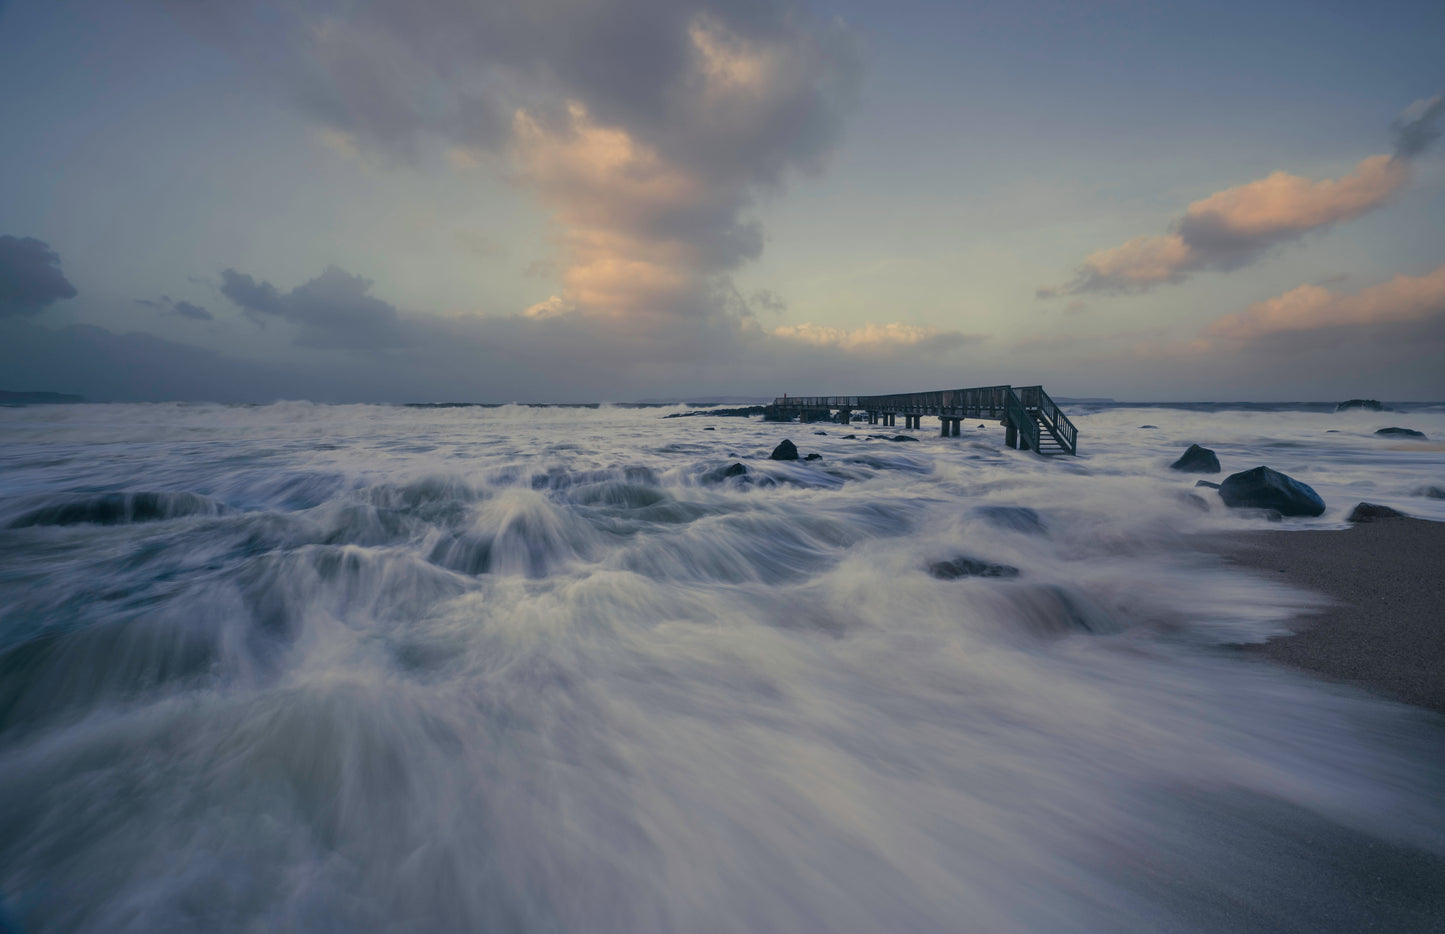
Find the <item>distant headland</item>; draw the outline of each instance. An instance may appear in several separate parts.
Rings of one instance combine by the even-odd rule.
[[[84,396],[51,392],[17,392],[0,390],[0,405],[64,404],[82,403],[86,401]]]

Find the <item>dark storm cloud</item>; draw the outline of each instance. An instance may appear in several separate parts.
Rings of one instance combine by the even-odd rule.
[[[58,254],[45,242],[31,237],[20,238],[8,235],[0,237],[0,317],[36,315],[57,300],[73,298],[78,292],[62,273]]]
[[[1438,95],[1432,98],[1415,102],[1392,125],[1397,156],[1404,159],[1413,158],[1423,153],[1442,133],[1441,123],[1445,121],[1445,95]]]
[[[135,303],[155,309],[164,314],[200,321],[214,321],[214,315],[204,307],[184,300],[178,301],[173,300],[168,296],[164,296],[156,300],[137,299]]]
[[[333,266],[326,268],[320,276],[284,294],[269,282],[255,280],[251,275],[227,269],[222,272],[221,293],[246,312],[285,320],[298,327],[296,344],[323,349],[384,349],[405,346],[415,339],[413,329],[405,325],[395,307],[369,294],[373,282]]]

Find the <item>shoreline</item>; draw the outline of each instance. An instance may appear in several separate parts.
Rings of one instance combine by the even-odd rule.
[[[1268,574],[1283,574],[1288,583],[1329,596],[1333,604],[1296,617],[1297,631],[1259,643],[1238,646],[1244,652],[1445,714],[1445,523],[1415,518],[1392,518],[1357,524],[1346,530],[1259,530],[1205,536],[1204,550],[1221,556],[1240,567]]]

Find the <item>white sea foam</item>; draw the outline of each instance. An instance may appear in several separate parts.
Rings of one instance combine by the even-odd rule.
[[[1192,441],[1216,449],[1227,473],[1266,464],[1313,485],[1330,505],[1324,516],[1270,527],[1333,528],[1362,499],[1445,520],[1445,501],[1412,494],[1445,481],[1440,445],[1378,438],[1373,429],[1397,423],[1445,440],[1445,410],[1423,406],[1404,413],[1106,408],[1077,413],[1083,457],[1046,459],[1005,449],[997,425],[903,444],[869,438],[869,427],[779,425],[732,418],[662,418],[659,409],[401,408],[287,403],[270,406],[74,406],[0,410],[0,893],[5,909],[32,930],[940,931],[1151,931],[1428,929],[1445,852],[1445,727],[1439,717],[1241,657],[1225,644],[1265,639],[1321,599],[1197,553],[1191,533],[1263,526],[1166,467]],[[932,578],[929,564],[961,557],[1019,568],[1017,577]],[[784,464],[765,457],[785,435],[822,460]]]

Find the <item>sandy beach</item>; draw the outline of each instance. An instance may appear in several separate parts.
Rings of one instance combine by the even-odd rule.
[[[1298,632],[1245,648],[1274,660],[1439,712],[1445,712],[1445,523],[1409,518],[1394,518],[1362,523],[1345,530],[1299,531],[1269,530],[1211,538],[1209,547],[1238,564],[1262,572],[1283,574],[1290,582],[1329,596],[1335,604],[1301,619]]]

